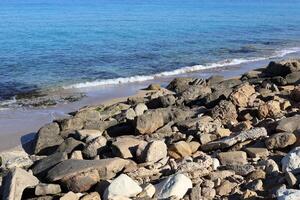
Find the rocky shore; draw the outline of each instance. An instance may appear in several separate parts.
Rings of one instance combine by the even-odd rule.
[[[102,105],[85,107],[71,114],[72,117],[53,121],[40,128],[29,150],[18,150],[1,153],[1,169],[0,176],[2,180],[0,196],[5,200],[50,200],[54,199],[69,200],[119,200],[182,199],[186,200],[215,199],[264,199],[295,200],[300,198],[300,134],[300,109],[300,59],[277,62],[270,62],[267,67],[246,73],[237,78],[225,79],[220,76],[213,76],[207,79],[195,78],[175,78],[165,89],[156,84],[150,85],[145,96],[128,97],[127,101],[107,106]]]

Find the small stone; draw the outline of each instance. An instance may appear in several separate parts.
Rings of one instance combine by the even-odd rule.
[[[264,179],[266,178],[266,172],[264,170],[258,169],[250,173],[247,177],[249,180]]]
[[[133,180],[131,178],[124,174],[122,174],[115,179],[114,179],[105,191],[104,196],[104,200],[107,200],[116,197],[120,196],[121,197],[134,197],[141,192],[142,192],[142,188]]]
[[[98,110],[87,109],[85,110],[81,110],[76,113],[75,117],[80,118],[84,121],[99,120],[101,120],[101,117],[100,112],[96,111]]]
[[[200,184],[198,184],[192,188],[190,193],[189,194],[189,199],[192,200],[198,200],[202,198],[201,192],[201,188]]]
[[[300,116],[298,115],[295,116],[282,119],[279,121],[277,126],[276,129],[279,132],[286,132],[293,133],[297,130],[300,129]]]
[[[275,172],[279,172],[279,168],[277,164],[274,160],[270,159],[266,160],[264,160],[260,162],[261,164],[265,166],[265,170],[267,174],[271,174]]]
[[[247,164],[247,154],[245,152],[241,151],[235,151],[231,152],[222,152],[218,154],[219,159],[222,165],[242,165]]]
[[[222,182],[220,186],[216,188],[216,193],[221,196],[224,196],[230,194],[234,188],[234,186],[235,188],[237,184],[233,182],[231,182],[227,180],[223,181],[225,182]]]
[[[147,88],[147,90],[160,90],[161,88],[160,84],[150,84]]]
[[[300,102],[300,87],[296,87],[291,93],[291,95],[292,99],[298,102]]]
[[[156,185],[155,184],[156,189],[156,193],[155,196],[159,199],[165,199],[174,196],[178,198],[183,198],[183,197],[190,188],[192,188],[192,182],[189,178],[182,174],[178,174],[170,176]]]
[[[193,141],[189,142],[189,143],[192,153],[194,153],[199,149],[200,145],[200,143],[195,141]]]
[[[167,148],[166,144],[162,141],[152,141],[146,145],[144,150],[143,151],[141,156],[142,156],[141,160],[144,162],[147,162],[154,163],[167,157]]]
[[[278,191],[277,197],[278,195],[277,200],[298,200],[300,195],[300,190],[290,189],[285,189],[283,190],[279,192]]]
[[[237,118],[238,116],[237,114],[236,107],[231,101],[227,101],[223,100],[218,105],[213,108],[211,112],[212,112],[212,116],[214,119],[218,119],[224,124],[233,124],[237,122]]]
[[[34,162],[30,159],[28,154],[22,149],[18,150],[13,150],[2,152],[0,155],[0,161],[1,159],[0,166],[4,169],[11,169],[16,167],[19,168],[29,168],[33,163]]]
[[[65,194],[59,199],[62,200],[79,200],[79,196],[76,194],[72,192],[69,192]]]
[[[80,151],[76,151],[72,152],[72,153],[70,157],[70,159],[83,160],[82,152]]]
[[[273,135],[267,139],[266,139],[265,143],[267,148],[269,149],[273,149],[284,148],[295,143],[297,139],[296,140],[296,136],[292,133],[287,133],[283,132],[285,133],[278,133]]]
[[[257,197],[257,193],[255,191],[249,190],[247,188],[247,190],[243,192],[243,194],[242,198],[245,199],[255,199]]]
[[[221,138],[225,137],[230,136],[231,132],[229,129],[223,128],[218,128],[215,132],[216,135],[220,138]]]
[[[150,184],[148,184],[143,187],[143,191],[137,196],[147,198],[152,198],[154,196],[156,189],[154,186],[155,185],[153,185],[149,183]]]
[[[248,183],[248,185],[247,183],[245,187],[250,190],[257,191],[263,191],[263,183],[261,179],[257,179],[255,180],[254,180]]]
[[[272,100],[270,101],[265,103],[259,106],[258,111],[258,115],[260,119],[269,118],[276,118],[280,116],[281,111],[280,102],[278,101]]]
[[[213,170],[217,170],[220,165],[220,161],[216,158],[213,158],[212,161],[213,161],[212,166]]]
[[[281,161],[282,167],[282,171],[284,172],[288,172],[299,173],[300,171],[300,147],[297,147],[292,150],[285,156],[284,157]]]
[[[93,192],[91,193],[86,195],[81,198],[80,200],[101,200],[100,196],[98,192]]]
[[[200,134],[199,137],[199,139],[202,145],[205,144],[206,144],[217,139],[217,136],[214,134]]]
[[[177,142],[171,145],[168,150],[168,154],[175,159],[183,158],[184,157],[191,156],[192,154],[192,149],[191,149],[189,144],[187,142],[183,141],[178,141],[180,142]]]
[[[285,174],[285,178],[289,186],[292,187],[297,183],[297,178],[290,172],[286,172]]]
[[[71,118],[63,120],[60,125],[61,125],[61,129],[64,131],[67,130],[79,130],[83,128],[84,126],[83,120],[81,118],[75,117],[73,118]]]
[[[37,185],[35,189],[35,195],[39,196],[52,195],[57,194],[61,192],[61,188],[60,185],[56,184],[44,184],[40,183],[42,184]]]
[[[134,155],[137,148],[141,143],[146,143],[145,141],[128,136],[121,136],[117,138],[115,142],[112,143],[113,149],[113,151],[116,157],[117,156],[123,158],[133,158],[133,154]]]
[[[133,120],[136,116],[136,115],[135,111],[131,108],[125,111],[125,118],[129,120]]]
[[[135,106],[134,110],[136,114],[136,116],[140,116],[140,115],[144,114],[144,112],[148,110],[147,106],[143,103],[139,103]]]
[[[253,86],[246,82],[246,83],[239,86],[233,92],[230,96],[231,99],[235,105],[242,107],[246,107],[248,105],[249,99],[251,96],[251,95],[255,93],[255,88]]]
[[[201,189],[201,193],[203,197],[209,199],[209,200],[214,199],[214,198],[216,195],[216,190],[212,188],[206,187],[202,187]]]
[[[268,149],[264,148],[254,147],[248,147],[250,148],[246,148],[245,151],[248,153],[249,157],[254,158],[260,158],[264,159],[268,157],[269,156],[269,152]]]

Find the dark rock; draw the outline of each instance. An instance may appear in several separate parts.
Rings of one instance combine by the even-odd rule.
[[[293,72],[299,71],[300,69],[300,61],[298,60],[289,60],[285,61],[277,62],[271,61],[265,70],[263,71],[266,75],[271,76],[285,76]]]
[[[82,150],[85,144],[82,142],[75,139],[71,137],[69,138],[68,138],[58,147],[57,151],[60,152],[66,152],[68,154],[75,150]]]
[[[214,119],[218,119],[224,124],[233,124],[237,122],[237,116],[238,118],[236,107],[231,101],[227,101],[223,100],[217,106],[212,109],[211,114]]]
[[[285,118],[279,121],[277,126],[276,129],[279,133],[279,131],[285,132],[289,132],[292,133],[300,129],[300,116],[298,115],[295,116],[286,118]]]
[[[298,72],[293,72],[289,74],[285,77],[285,79],[288,85],[289,84],[299,84],[300,82],[300,71],[296,71]]]
[[[105,130],[109,128],[118,124],[117,120],[113,119],[112,120],[104,121],[87,121],[84,126],[84,129],[90,129],[99,130],[103,132]]]
[[[39,130],[36,136],[36,141],[34,153],[39,155],[44,154],[48,155],[54,152],[59,145],[64,141],[62,137],[59,135],[60,131],[59,127],[57,123],[52,123],[46,125]]]
[[[296,140],[296,136],[292,133],[282,132],[284,133],[278,133],[271,136],[267,139],[265,141],[266,147],[269,149],[277,149],[284,148],[295,143],[297,139]]]

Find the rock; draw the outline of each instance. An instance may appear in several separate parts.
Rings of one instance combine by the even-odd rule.
[[[140,116],[140,115],[144,114],[144,112],[148,110],[147,106],[143,103],[139,103],[135,106],[134,110],[136,114],[136,116]]]
[[[278,101],[272,100],[263,104],[258,107],[258,116],[260,119],[269,118],[276,118],[280,117],[281,113],[281,109],[280,102]]]
[[[101,200],[100,196],[98,192],[93,192],[91,193],[86,195],[81,198],[80,200]]]
[[[1,168],[6,169],[11,169],[16,167],[19,168],[29,168],[33,163],[26,152],[22,149],[17,149],[19,150],[13,150],[7,151],[0,153],[0,158],[1,162],[0,161],[1,166]],[[1,163],[2,162],[2,165]]]
[[[222,182],[220,186],[216,188],[216,193],[221,196],[224,196],[230,194],[237,185],[236,183],[228,181],[229,180],[224,180],[226,181]]]
[[[291,93],[291,98],[297,102],[300,102],[300,87],[296,87]]]
[[[223,171],[218,171],[212,172],[209,174],[209,178],[214,181],[220,179],[224,179],[228,177],[232,176],[236,173],[234,171],[230,170],[221,170]]]
[[[216,195],[216,190],[212,188],[206,187],[202,187],[201,189],[201,193],[203,197],[209,200],[215,199],[214,198]]]
[[[71,137],[69,138],[68,138],[61,144],[60,145],[57,150],[59,152],[66,152],[68,154],[72,152],[74,150],[82,150],[85,144],[82,142],[75,139]]]
[[[268,157],[269,156],[269,152],[268,149],[264,148],[256,147],[249,147],[245,149],[245,150],[249,156],[249,157],[254,158],[260,158],[264,159]]]
[[[93,121],[93,120],[97,121],[101,120],[101,116],[99,111],[90,109],[84,109],[86,110],[81,110],[76,113],[75,118],[81,118],[84,122],[89,121]]]
[[[218,154],[218,157],[222,165],[242,165],[247,164],[247,154],[245,152],[241,151],[234,151],[230,152],[222,152]]]
[[[72,192],[69,192],[65,194],[59,199],[62,200],[79,200],[79,196],[76,194]]]
[[[227,124],[236,123],[237,121],[237,117],[238,117],[235,105],[232,102],[228,101],[222,100],[219,104],[212,109],[211,113],[213,118],[215,119],[219,119],[223,124]]]
[[[194,85],[189,87],[185,90],[179,95],[181,99],[187,103],[194,100],[203,98],[204,97],[211,93],[211,88],[206,86],[198,85]]]
[[[282,167],[282,171],[284,172],[288,172],[299,173],[300,171],[300,147],[297,147],[292,150],[285,156],[284,157],[281,161]]]
[[[293,72],[289,74],[285,77],[285,79],[289,85],[292,84],[299,84],[300,77],[300,73],[298,70],[297,72]]]
[[[265,144],[268,149],[275,149],[284,148],[291,145],[295,143],[297,139],[296,140],[296,136],[292,133],[288,133],[284,132],[282,133],[278,133],[271,136],[265,140]]]
[[[155,184],[156,190],[156,194],[154,195],[158,198],[156,199],[164,199],[174,196],[178,198],[183,198],[183,197],[190,188],[192,188],[192,183],[190,179],[184,175],[182,174],[178,174],[170,176],[156,185]]]
[[[85,192],[91,189],[92,185],[93,186],[100,181],[100,177],[99,173],[97,169],[90,169],[92,170],[76,173],[76,174],[72,176],[66,176],[60,180],[68,189],[68,191],[79,192]]]
[[[215,85],[223,81],[224,81],[224,76],[216,75],[214,75],[210,77],[207,79],[207,84],[211,86],[214,85]]]
[[[7,176],[5,177],[3,186],[2,187],[2,198],[6,200],[21,200],[24,189],[29,188],[27,187],[32,187],[36,186],[39,182],[39,180],[35,177],[26,171],[20,168],[14,168],[13,170],[9,172]]]
[[[164,107],[164,108],[174,105],[176,101],[176,98],[173,96],[175,95],[169,94],[167,95],[166,95],[158,97],[158,102],[159,100],[160,107]]]
[[[57,181],[62,179],[66,177],[70,177],[95,169],[97,170],[102,180],[106,180],[114,177],[116,173],[120,172],[124,167],[130,163],[128,160],[126,160],[119,158],[107,158],[109,159],[93,160],[66,160],[57,165],[49,171],[47,177],[49,181]]]
[[[266,178],[266,173],[265,171],[261,169],[258,169],[254,171],[249,174],[248,173],[247,179],[249,180],[264,179]]]
[[[145,141],[129,136],[121,136],[117,138],[115,142],[112,143],[113,149],[114,154],[119,157],[124,158],[133,158],[136,152],[138,145],[140,145],[142,143],[146,143]]]
[[[231,131],[229,129],[223,128],[217,128],[214,134],[218,136],[220,138],[226,137],[231,135]]]
[[[265,166],[265,170],[267,174],[273,174],[275,172],[279,172],[279,168],[277,164],[274,160],[270,159],[266,160],[264,160],[260,162],[261,164]]]
[[[77,130],[76,133],[76,138],[77,138],[82,141],[86,141],[87,138],[91,139],[92,138],[96,138],[100,136],[102,136],[102,132],[98,130],[84,129],[80,130]]]
[[[292,187],[297,183],[297,178],[290,172],[286,172],[285,174],[285,178],[289,186]]]
[[[67,153],[62,152],[58,152],[56,153],[51,155],[39,161],[35,165],[32,170],[34,175],[40,176],[44,176],[46,172],[50,170],[53,167],[59,163],[63,161],[68,159]]]
[[[245,187],[246,188],[253,191],[263,191],[263,183],[261,179],[257,179],[255,180],[254,180],[246,184]]]
[[[42,184],[38,184],[35,189],[35,195],[38,196],[52,195],[57,194],[61,192],[61,188],[60,185],[56,184],[44,184],[40,183]]]
[[[247,107],[249,100],[250,96],[255,93],[255,88],[247,82],[243,84],[237,87],[230,96],[230,98],[235,105],[241,107]]]
[[[257,139],[261,137],[265,137],[267,136],[267,132],[265,128],[261,127],[263,128],[255,128],[237,133],[232,134],[228,137],[215,141],[211,142],[201,146],[202,150],[207,151],[215,150],[218,149],[222,149],[230,147],[237,143],[243,142],[247,140],[253,140]]]
[[[79,130],[83,128],[84,124],[83,120],[82,119],[77,117],[77,119],[75,116],[74,118],[64,119],[61,123],[60,125],[62,130],[64,131],[69,130]]]
[[[208,143],[217,139],[217,136],[213,134],[200,134],[198,135],[200,143],[203,145]]]
[[[299,129],[300,129],[300,116],[298,115],[295,116],[282,119],[279,121],[277,126],[276,129],[279,132],[288,132],[292,133]]]
[[[148,184],[143,187],[143,191],[138,195],[138,197],[147,198],[152,198],[154,195],[156,190],[154,186],[155,185],[153,185],[150,183]]]
[[[86,145],[82,152],[85,157],[92,158],[98,155],[100,148],[105,146],[107,141],[105,137],[101,136],[100,136],[96,138],[90,142]]]
[[[142,192],[142,188],[133,180],[131,178],[124,174],[122,174],[115,179],[114,179],[105,191],[104,196],[104,200],[113,199],[116,197],[134,197],[141,192]]]
[[[190,83],[194,81],[194,78],[180,77],[178,77],[171,81],[167,87],[167,89],[173,91],[177,93],[180,93],[187,89],[190,85]]]
[[[48,155],[55,151],[58,146],[64,141],[62,137],[59,135],[60,131],[59,127],[57,123],[52,123],[44,126],[39,130],[36,136],[36,142],[34,152],[34,154],[38,154],[39,155],[44,154],[48,154]]]
[[[153,141],[147,144],[142,152],[143,153],[139,156],[141,161],[143,162],[152,163],[158,162],[158,161],[167,157],[167,148],[166,144],[162,141]]]
[[[201,191],[201,186],[202,185],[198,184],[192,188],[190,193],[189,194],[189,199],[192,200],[198,200],[202,198]]]
[[[216,158],[213,158],[212,161],[213,161],[212,166],[213,170],[217,170],[220,165],[220,161]]]
[[[142,115],[138,116],[136,122],[136,128],[139,133],[143,134],[147,134],[152,133],[165,124],[164,117],[163,113],[159,110],[156,110],[152,111],[148,111]]]
[[[255,170],[254,166],[253,166],[250,164],[246,164],[242,165],[238,164],[228,164],[227,166],[226,164],[226,169],[231,170],[232,170],[238,175],[245,176],[250,173],[254,171]]]
[[[132,120],[136,117],[136,113],[135,113],[134,109],[130,108],[128,110],[124,111],[124,115],[127,121],[128,120]]]
[[[71,154],[70,159],[83,160],[83,156],[81,151],[75,151]]]
[[[194,152],[195,154],[196,150],[197,152],[200,146],[200,143],[195,141],[192,141],[188,143],[193,154]]]
[[[300,69],[300,67],[299,60],[285,60],[287,61],[283,61],[277,62],[271,61],[267,67],[263,72],[268,75],[271,76],[280,76],[284,77],[289,74],[293,72],[299,71]]]
[[[115,119],[111,119],[107,121],[87,121],[84,126],[84,129],[88,129],[99,130],[100,132],[104,132],[107,129],[118,124],[118,121]]]
[[[168,154],[172,157],[176,159],[182,158],[184,157],[191,156],[192,154],[192,149],[191,149],[189,144],[187,142],[183,141],[178,141],[180,142],[177,142],[171,145],[168,149]]]
[[[150,84],[147,88],[147,90],[160,90],[161,88],[160,84]]]
[[[300,195],[300,190],[290,189],[286,189],[284,190],[279,192],[277,200],[298,200]]]

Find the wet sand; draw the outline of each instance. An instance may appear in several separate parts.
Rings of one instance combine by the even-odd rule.
[[[114,102],[125,101],[129,96],[136,95],[142,89],[147,87],[151,83],[159,83],[163,86],[165,86],[175,77],[171,76],[169,77],[161,78],[149,81],[115,85],[109,85],[105,86],[80,89],[79,92],[85,92],[88,96],[79,101],[67,104],[59,104],[54,107],[42,108],[23,108],[11,110],[0,110],[0,151],[10,149],[30,141],[41,126],[54,120],[55,119],[67,116],[70,112],[75,111],[82,107],[89,105],[106,104],[110,104]],[[178,75],[176,77],[197,77],[206,78],[212,75],[222,75],[227,78],[237,76],[254,69],[268,65],[269,60],[265,60],[263,61],[258,61],[234,66],[203,70],[196,72]],[[291,54],[286,58],[298,56],[300,55]]]

